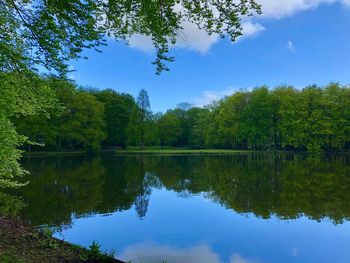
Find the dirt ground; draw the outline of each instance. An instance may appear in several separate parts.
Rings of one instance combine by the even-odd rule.
[[[79,262],[90,263],[94,262],[109,263],[124,263],[121,261],[117,260],[110,256],[103,254],[97,250],[88,250],[51,237],[50,231],[38,231],[26,223],[19,219],[12,219],[0,216],[0,263],[36,263],[57,262],[62,263]]]

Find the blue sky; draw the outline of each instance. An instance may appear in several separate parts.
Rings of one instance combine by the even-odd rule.
[[[77,70],[70,75],[80,85],[96,87],[100,89],[111,88],[121,92],[126,92],[136,96],[141,88],[148,90],[153,111],[164,111],[175,106],[181,102],[188,102],[197,105],[202,105],[240,89],[249,89],[256,86],[265,85],[272,87],[282,84],[288,84],[300,87],[311,84],[324,85],[332,81],[350,85],[350,0],[259,0],[263,9],[263,15],[243,21],[244,36],[235,43],[220,39],[215,36],[209,36],[190,25],[185,23],[183,35],[187,39],[174,48],[176,61],[170,64],[170,72],[165,72],[160,76],[155,75],[155,68],[151,63],[154,59],[154,53],[147,38],[140,36],[133,37],[130,41],[130,46],[112,41],[103,50],[102,54],[89,50],[84,52],[90,59],[70,63],[73,69]]]

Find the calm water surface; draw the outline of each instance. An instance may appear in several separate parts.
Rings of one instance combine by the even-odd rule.
[[[25,168],[31,171],[29,186],[20,190],[27,205],[22,214],[37,226],[46,225],[54,227],[56,237],[88,247],[95,239],[103,250],[115,250],[118,258],[135,263],[163,262],[171,263],[196,262],[216,263],[295,262],[350,262],[350,156],[335,156],[320,160],[310,159],[295,155],[276,156],[272,155],[190,156],[123,156],[104,155],[92,157],[84,156],[28,158],[23,161]]]

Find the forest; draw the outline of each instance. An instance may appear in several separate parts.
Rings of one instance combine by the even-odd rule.
[[[136,100],[130,95],[110,89],[103,90],[79,87],[75,82],[49,76],[37,77],[39,82],[54,94],[55,100],[49,109],[41,114],[14,117],[14,122],[18,133],[30,138],[23,147],[27,150],[47,151],[74,150],[96,151],[102,148],[125,148],[136,145],[142,149],[146,146],[168,146],[201,149],[206,148],[248,150],[267,150],[272,149],[310,151],[333,151],[350,149],[350,88],[333,82],[323,87],[313,85],[300,89],[289,86],[280,86],[273,88],[264,86],[245,91],[238,91],[231,95],[203,107],[196,107],[188,103],[181,103],[174,109],[170,109],[164,113],[155,113],[151,111],[150,100],[146,90],[141,90]]]

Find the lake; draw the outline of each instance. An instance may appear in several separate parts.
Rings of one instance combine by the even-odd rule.
[[[31,172],[29,185],[19,191],[27,205],[22,211],[23,216],[37,226],[52,226],[56,237],[87,247],[94,241],[98,242],[103,250],[115,250],[117,258],[135,263],[165,262],[169,263],[198,262],[212,263],[327,262],[350,262],[350,156],[344,155],[330,156],[322,159],[308,158],[302,155],[275,154],[159,156],[122,156],[105,154],[98,156],[34,157],[23,159],[23,166]]]

